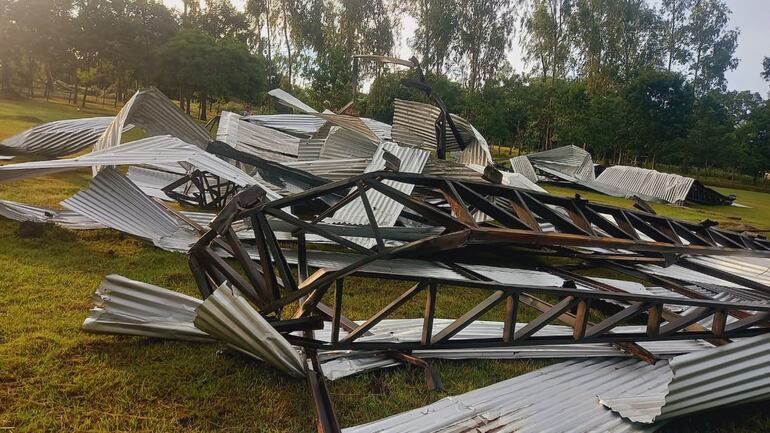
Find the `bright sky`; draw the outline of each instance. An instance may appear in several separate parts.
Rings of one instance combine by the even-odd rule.
[[[740,60],[739,66],[733,71],[728,71],[727,75],[729,90],[750,90],[767,96],[770,89],[770,85],[760,77],[762,59],[766,56],[770,57],[770,4],[770,0],[726,0],[733,13],[731,17],[730,27],[738,27],[740,31],[736,55]],[[412,54],[407,42],[414,33],[416,26],[414,19],[406,15],[402,20],[402,24],[396,46],[396,56],[403,58],[409,58]],[[520,71],[525,68],[517,38],[508,54],[508,59],[515,70]],[[182,9],[182,0],[162,0],[167,6]],[[244,0],[230,0],[238,9],[243,10]]]

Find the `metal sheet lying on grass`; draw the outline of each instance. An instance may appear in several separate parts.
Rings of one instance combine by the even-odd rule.
[[[294,377],[304,377],[304,364],[296,351],[281,334],[276,331],[251,305],[246,299],[241,296],[237,289],[222,285],[199,306],[196,311],[195,326],[208,334],[228,343],[233,347],[246,354],[265,361]]]
[[[99,138],[113,121],[115,117],[93,117],[89,118],[61,120],[38,125],[13,136],[0,141],[0,151],[7,151],[11,153],[35,155],[50,157],[58,157],[76,153],[96,143]],[[132,125],[123,125],[122,132],[132,129]],[[1,160],[7,158],[0,155]]]
[[[100,334],[117,334],[200,342],[210,342],[215,340],[194,326],[195,310],[203,301],[181,293],[116,275],[107,275],[92,297],[94,305],[82,326],[84,331]]]

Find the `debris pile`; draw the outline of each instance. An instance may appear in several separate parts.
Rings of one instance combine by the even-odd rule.
[[[468,121],[447,111],[427,86],[435,105],[397,100],[393,125],[329,111],[320,113],[281,89],[269,94],[301,114],[244,116],[222,112],[214,139],[156,89],[140,90],[112,121],[101,120],[98,138],[93,125],[83,120],[83,134],[71,139],[23,133],[26,149],[46,148],[49,156],[67,154],[87,140],[95,151],[75,158],[31,162],[0,166],[0,182],[92,166],[95,175],[88,188],[62,202],[63,211],[1,200],[0,215],[17,220],[56,224],[71,229],[111,228],[146,240],[165,250],[186,254],[201,299],[115,275],[107,276],[93,297],[94,306],[82,327],[87,331],[220,344],[308,382],[319,432],[342,431],[324,382],[369,370],[408,364],[424,369],[428,388],[441,389],[441,381],[425,359],[482,359],[562,358],[562,363],[366,425],[348,428],[345,432],[494,430],[501,431],[652,432],[673,417],[770,397],[770,280],[764,273],[770,265],[770,240],[761,237],[583,200],[550,195],[536,185],[536,171],[591,188],[679,202],[691,195],[662,183],[661,190],[610,182],[612,172],[595,177],[590,155],[577,148],[563,148],[511,160],[515,174],[495,167],[486,141]],[[349,278],[376,280],[372,289],[404,280],[412,284],[370,317],[350,319]],[[481,295],[456,317],[438,317],[436,310],[448,287]],[[122,144],[121,132],[131,125],[143,129],[149,137]],[[399,307],[423,298],[423,314],[403,319]],[[502,322],[482,320],[493,309],[504,311]],[[589,277],[589,270],[613,271],[613,279]],[[51,151],[50,143],[61,143],[61,152]]]

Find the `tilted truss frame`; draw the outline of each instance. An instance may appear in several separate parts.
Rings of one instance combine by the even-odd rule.
[[[564,198],[498,185],[456,181],[437,177],[377,171],[323,186],[267,203],[263,191],[253,187],[234,198],[212,223],[211,228],[190,251],[190,264],[203,297],[225,280],[236,286],[254,302],[263,315],[278,320],[285,306],[301,300],[295,319],[331,320],[332,341],[325,342],[306,337],[287,336],[292,343],[312,349],[413,350],[602,342],[617,343],[643,359],[651,356],[635,343],[655,340],[707,339],[716,343],[768,331],[764,324],[770,319],[770,305],[764,304],[630,294],[590,282],[591,291],[572,287],[536,287],[525,285],[500,284],[443,257],[479,245],[504,252],[512,247],[572,252],[590,260],[617,263],[656,260],[672,263],[678,255],[738,255],[770,257],[770,243],[764,239],[718,229],[707,224],[694,224],[642,212],[593,203],[577,198]],[[407,275],[387,275],[391,279],[412,281],[416,284],[362,324],[356,324],[343,317],[344,279],[349,276],[382,277],[366,271],[364,266],[379,259],[436,257],[467,280],[462,281]],[[419,342],[369,342],[361,339],[371,328],[418,294],[426,295],[423,336]],[[379,228],[366,192],[371,189],[403,204],[415,219],[442,229],[442,233],[407,242],[396,232]],[[444,285],[489,291],[489,296],[439,332],[433,333],[436,299]],[[354,263],[337,270],[321,269],[309,276],[305,234],[316,234],[360,256]],[[325,218],[355,199],[362,199],[369,221],[370,234],[378,244],[369,250],[345,235],[360,235],[361,227],[331,226],[322,222]],[[462,329],[502,302],[506,305],[505,331],[499,338],[481,339],[455,338]],[[294,227],[298,245],[299,273],[296,279],[268,220],[277,220]],[[345,198],[306,221],[286,211],[322,196],[351,190]],[[261,260],[257,264],[234,231],[232,223],[248,220],[255,236],[255,246]],[[627,305],[597,324],[587,320],[592,309],[610,300]],[[572,336],[538,336],[536,332],[557,319],[573,326]],[[540,315],[517,332],[514,328],[519,304],[539,309]],[[612,332],[619,325],[639,316],[646,316],[646,330],[642,333]],[[423,198],[405,195],[384,181],[413,183]],[[225,249],[238,261],[243,274],[214,252],[215,246]],[[334,305],[328,308],[319,301],[334,286]],[[682,317],[667,307],[694,307]],[[535,297],[542,294],[559,299],[553,306]],[[710,330],[697,324],[708,317],[714,322]],[[489,222],[477,223],[478,211],[493,219]],[[406,243],[387,248],[387,240],[401,240]],[[544,231],[545,222],[553,226],[554,231]],[[730,314],[739,320],[727,324]],[[640,232],[654,240],[641,240]],[[602,253],[584,248],[603,248]]]

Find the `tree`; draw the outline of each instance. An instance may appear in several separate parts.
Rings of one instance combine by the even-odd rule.
[[[525,23],[527,33],[523,43],[526,55],[526,60],[534,65],[534,70],[540,73],[544,79],[550,77],[552,83],[559,79],[565,78],[571,57],[572,41],[572,35],[569,27],[574,0],[535,0],[532,5],[532,10]]]
[[[690,9],[695,4],[695,0],[663,0],[661,10],[663,17],[666,21],[666,34],[667,70],[671,71],[674,64],[685,64],[689,59],[689,53],[686,48],[687,32],[687,28],[685,24]]]
[[[200,105],[199,120],[207,120],[206,113],[209,99],[228,99],[239,96],[253,101],[259,92],[264,91],[264,66],[261,59],[249,53],[245,45],[231,39],[218,39],[199,30],[183,29],[159,49],[159,57],[161,68],[160,79],[166,80],[167,84],[196,92]]]
[[[725,72],[736,68],[739,61],[734,56],[737,45],[738,29],[729,30],[726,28],[731,12],[723,0],[698,0],[691,12],[688,27],[688,44],[691,54],[692,61],[689,66],[694,87],[698,94],[704,94],[711,90],[716,89],[724,90],[726,86]]]
[[[457,15],[457,29],[459,36],[455,47],[456,61],[464,70],[467,66],[466,79],[466,86],[471,93],[477,91],[486,79],[493,77],[504,62],[506,49],[510,47],[510,37],[513,30],[514,14],[512,0],[458,0],[457,9],[463,12]]]
[[[654,168],[657,157],[671,150],[676,141],[687,135],[691,111],[694,98],[693,91],[682,75],[665,71],[645,71],[632,81],[627,88],[625,97],[629,106],[629,117],[628,122],[632,132],[633,143],[640,154],[646,154]]]
[[[414,37],[410,39],[410,44],[419,57],[421,65],[426,71],[436,74],[442,74],[445,68],[445,64],[450,55],[452,46],[456,42],[458,14],[456,12],[458,6],[456,0],[412,0],[409,4],[409,10],[415,16],[417,23]]]
[[[763,68],[763,70],[760,74],[763,79],[769,82],[770,82],[770,57],[764,57],[762,64]]]

